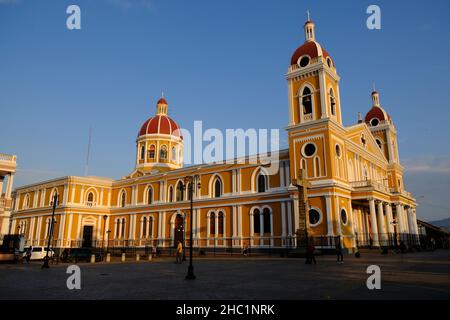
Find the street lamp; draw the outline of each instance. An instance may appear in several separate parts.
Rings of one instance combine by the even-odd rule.
[[[53,205],[51,222],[49,225],[49,234],[47,246],[47,250],[46,255],[44,259],[44,263],[42,267],[44,270],[44,268],[47,269],[49,268],[49,256],[50,245],[52,237],[53,230],[54,224],[54,217],[56,209],[57,204],[58,194],[55,192],[53,199]]]
[[[102,247],[104,253],[103,254],[105,257],[105,246],[106,236],[105,238],[106,232],[106,221],[108,217],[109,216],[105,215],[103,217],[104,221],[104,225],[103,240],[103,247],[102,245],[103,249]]]
[[[109,251],[109,240],[110,236],[109,235],[111,232],[111,230],[110,230],[106,231],[106,232],[108,236],[107,238],[108,238],[106,250],[106,253],[110,252]]]
[[[185,278],[185,279],[192,280],[196,279],[196,276],[194,274],[194,269],[192,261],[193,257],[193,196],[194,184],[199,190],[200,186],[200,179],[199,175],[195,175],[193,176],[189,176],[185,178],[186,183],[187,183],[189,182],[189,186],[188,191],[190,199],[190,236],[189,261],[188,272]]]

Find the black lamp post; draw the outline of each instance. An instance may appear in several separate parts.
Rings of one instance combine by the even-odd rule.
[[[193,208],[194,184],[197,188],[201,188],[200,187],[199,175],[196,175],[192,176],[186,177],[186,182],[190,182],[188,190],[190,199],[190,236],[189,261],[188,272],[185,278],[185,279],[192,280],[196,279],[196,276],[194,275],[193,258]]]
[[[44,259],[44,263],[42,267],[44,270],[44,268],[47,269],[49,268],[49,255],[50,245],[52,237],[53,230],[54,224],[54,217],[56,209],[57,203],[58,195],[59,194],[55,193],[53,199],[53,205],[52,216],[51,221],[49,225],[49,234],[47,246],[47,250],[46,255]]]
[[[108,239],[106,249],[106,253],[110,252],[109,251],[109,235],[111,232],[111,230],[110,230],[106,231],[106,232],[108,236]]]
[[[108,217],[109,216],[105,215],[103,216],[104,222],[104,226],[103,239],[103,243],[102,247],[104,254],[103,252],[104,258],[106,254],[105,253],[105,247],[106,235],[105,237],[106,233],[106,221]]]

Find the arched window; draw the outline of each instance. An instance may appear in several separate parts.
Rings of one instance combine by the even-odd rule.
[[[149,223],[147,237],[152,237],[153,235],[153,217],[148,217],[148,225]]]
[[[336,105],[333,89],[331,87],[330,89],[329,95],[330,103],[330,111],[332,115],[336,115],[335,105]]]
[[[363,173],[364,180],[368,180],[368,170],[366,165],[365,166],[364,164]]]
[[[216,178],[215,182],[214,183],[214,197],[217,198],[221,197],[222,193],[222,183],[220,179],[221,178]]]
[[[152,204],[153,198],[153,192],[152,187],[149,186],[147,190],[147,204]]]
[[[172,147],[172,153],[171,160],[175,162],[177,161],[177,152],[176,147]]]
[[[118,217],[115,221],[115,237],[118,238],[120,237],[120,220]]]
[[[257,182],[258,186],[257,188],[257,192],[265,192],[266,190],[266,178],[264,174],[262,173],[261,172],[258,176]]]
[[[261,230],[260,219],[260,211],[259,209],[255,209],[253,213],[253,218],[254,228],[253,230],[255,234],[257,233],[259,234]]]
[[[314,172],[316,177],[320,177],[321,176],[320,159],[318,156],[315,156],[314,159]]]
[[[218,217],[218,233],[219,235],[223,235],[224,233],[224,214],[223,212],[219,212]]]
[[[173,202],[173,188],[171,185],[169,188],[169,196],[168,200],[169,202]]]
[[[126,219],[124,218],[122,218],[122,224],[121,233],[121,237],[124,238],[125,236],[125,235]]]
[[[266,233],[270,233],[271,231],[271,224],[270,211],[268,208],[264,208],[263,211],[263,218],[264,232]]]
[[[149,149],[148,156],[149,159],[154,159],[155,157],[155,145],[151,145]]]
[[[187,200],[189,200],[190,201],[192,197],[191,190],[190,191],[191,185],[190,181],[186,186],[187,194],[187,198],[186,196]],[[193,189],[192,192],[194,191]]]
[[[23,209],[28,209],[29,207],[29,198],[30,198],[28,193],[27,193],[24,198],[23,207]],[[1,189],[0,192],[1,194]]]
[[[142,224],[142,233],[143,237],[147,237],[147,217],[143,217]]]
[[[183,201],[184,199],[184,185],[182,181],[179,181],[177,185],[176,192],[176,201]]]
[[[126,195],[125,191],[122,191],[120,199],[120,205],[121,207],[125,207],[126,205]]]
[[[94,194],[91,192],[89,192],[87,196],[87,203],[85,203],[89,206],[93,206],[94,204]]]
[[[143,160],[145,159],[145,146],[143,145],[141,146],[140,159]]]
[[[56,188],[52,191],[50,198],[50,206],[53,206],[53,201],[55,197],[55,195],[57,196],[57,200],[56,205],[59,205],[60,201],[58,192]]]
[[[167,158],[167,148],[164,144],[162,147],[161,145],[160,152],[160,160],[166,160]]]
[[[210,235],[215,235],[215,214],[213,211],[210,215]]]
[[[377,144],[380,149],[382,149],[382,144],[381,140],[377,138],[376,141]]]
[[[303,110],[303,114],[305,115],[312,114],[312,94],[311,90],[307,87],[306,86],[303,90],[301,99]]]

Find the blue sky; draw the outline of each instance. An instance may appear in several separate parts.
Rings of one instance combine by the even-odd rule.
[[[140,125],[154,113],[156,101],[163,90],[169,103],[169,113],[182,127],[191,128],[194,120],[203,120],[203,128],[284,128],[288,122],[287,89],[284,77],[293,51],[304,41],[303,28],[307,8],[315,21],[317,39],[334,58],[341,81],[341,99],[344,123],[348,125],[356,122],[358,111],[365,113],[370,107],[370,93],[373,81],[381,94],[381,103],[393,118],[399,135],[400,156],[407,170],[405,181],[407,188],[415,194],[419,201],[418,217],[428,220],[450,217],[448,190],[450,183],[450,127],[445,122],[450,116],[448,89],[450,85],[450,60],[447,56],[450,46],[449,1],[245,1],[79,0],[63,1],[0,0],[0,152],[17,154],[19,167],[15,186],[60,176],[84,174],[89,127],[93,129],[92,148],[89,174],[117,178],[129,173],[133,168],[135,153],[135,138]],[[66,7],[74,3],[81,7],[82,29],[71,31],[66,28]],[[372,3],[381,7],[382,30],[367,30],[366,25],[366,9]],[[285,133],[281,130],[281,145],[286,146]]]

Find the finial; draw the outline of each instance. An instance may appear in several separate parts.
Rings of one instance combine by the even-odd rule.
[[[375,82],[373,82],[373,92],[376,92],[376,89]]]
[[[161,92],[161,97],[164,98],[164,91]]]
[[[362,123],[363,121],[361,112],[358,112],[358,123]]]
[[[311,11],[307,10],[307,21],[311,21],[310,18],[310,12]]]

